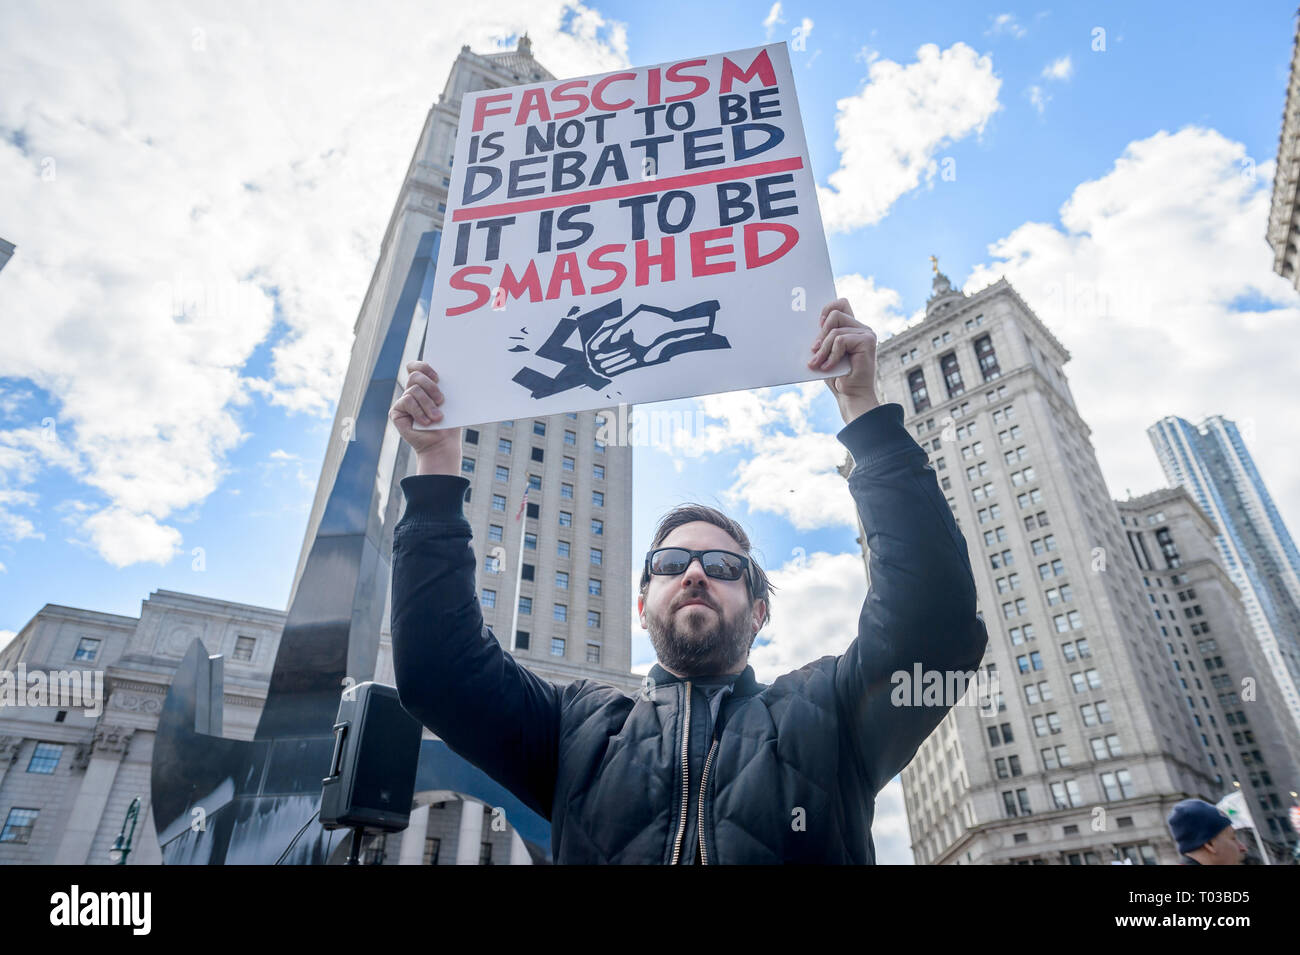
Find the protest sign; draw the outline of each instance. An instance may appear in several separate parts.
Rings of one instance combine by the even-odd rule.
[[[446,217],[432,293],[424,358],[436,369],[446,398],[440,428],[777,385],[844,374],[848,361],[818,374],[806,367],[822,307],[836,296],[786,45],[782,43],[596,76],[466,93],[462,101]]]

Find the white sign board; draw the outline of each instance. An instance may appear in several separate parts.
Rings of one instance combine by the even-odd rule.
[[[822,306],[837,297],[786,46],[779,44],[583,78],[467,93],[463,98],[448,204],[430,306],[424,359],[437,371],[444,397],[442,428],[814,380],[846,373],[847,359],[828,372],[807,368]]]

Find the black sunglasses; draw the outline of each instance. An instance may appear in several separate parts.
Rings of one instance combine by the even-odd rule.
[[[647,574],[677,576],[685,572],[693,560],[699,558],[704,573],[710,578],[734,581],[746,576],[747,586],[753,586],[748,576],[750,562],[747,557],[724,550],[694,550],[676,547],[654,549],[649,552],[646,559]]]

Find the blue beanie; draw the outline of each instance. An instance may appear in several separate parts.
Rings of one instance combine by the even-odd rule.
[[[1230,818],[1213,805],[1203,800],[1194,798],[1184,800],[1176,804],[1167,818],[1167,825],[1180,853],[1185,854],[1208,843],[1224,829],[1232,825]]]

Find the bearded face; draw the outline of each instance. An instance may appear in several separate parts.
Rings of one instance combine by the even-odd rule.
[[[664,614],[646,610],[646,625],[660,663],[672,672],[686,674],[710,674],[730,672],[745,658],[755,636],[751,625],[752,605],[736,608],[730,615],[715,606],[707,595],[693,592],[680,595],[674,606]]]
[[[705,574],[699,560],[695,560],[678,576],[651,575],[647,590],[638,601],[642,626],[648,630],[660,664],[673,673],[684,675],[703,675],[737,672],[744,667],[748,651],[765,617],[765,604],[751,600],[744,576],[736,582],[711,578]],[[693,550],[721,549],[743,554],[742,548],[726,532],[708,522],[691,522],[674,529],[658,547],[684,547]]]

